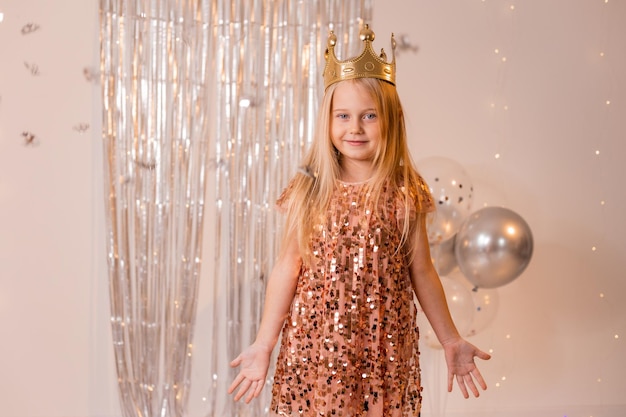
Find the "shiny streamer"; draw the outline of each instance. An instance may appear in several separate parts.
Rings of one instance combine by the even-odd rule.
[[[273,203],[294,172],[314,133],[317,109],[323,88],[321,74],[328,27],[333,28],[339,39],[337,49],[339,57],[359,53],[358,29],[364,21],[371,20],[372,0],[279,1],[261,0],[134,0],[100,0],[102,85],[104,112],[105,186],[107,190],[107,222],[112,331],[123,416],[184,416],[190,384],[190,363],[201,257],[206,171],[215,169],[214,182],[207,187],[215,196],[215,229],[210,232],[215,240],[214,269],[209,282],[212,303],[208,373],[211,382],[206,396],[207,416],[266,416],[270,390],[266,389],[261,400],[250,405],[234,404],[225,391],[234,374],[227,363],[254,338],[260,320],[266,278],[277,253],[281,222]]]
[[[360,52],[361,43],[358,39],[358,30],[364,20],[371,20],[371,1],[330,0],[324,1],[270,0],[214,0],[211,4],[211,36],[215,43],[216,54],[211,71],[216,74],[214,123],[216,174],[216,245],[214,279],[213,331],[210,366],[212,384],[206,397],[209,416],[267,416],[271,384],[269,378],[261,398],[248,405],[233,403],[225,391],[236,373],[227,366],[229,361],[254,340],[261,316],[266,280],[277,254],[277,244],[280,239],[281,219],[274,206],[274,202],[291,176],[295,174],[300,159],[314,134],[317,110],[323,89],[322,73],[328,28],[333,28],[338,37],[338,53],[352,56]]]
[[[190,360],[201,257],[206,165],[208,157],[209,131],[206,114],[210,109],[207,65],[210,48],[206,26],[210,12],[203,2],[188,0],[100,0],[102,93],[103,97],[103,136],[105,167],[106,222],[112,335],[122,412],[124,416],[184,416],[190,382]]]

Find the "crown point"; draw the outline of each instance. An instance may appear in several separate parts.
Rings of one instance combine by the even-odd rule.
[[[372,42],[375,38],[374,32],[370,29],[368,24],[364,24],[359,33],[360,40],[364,42],[364,48],[360,55],[343,60],[337,60],[334,49],[337,43],[337,38],[332,29],[329,32],[326,49],[323,54],[326,61],[323,73],[325,89],[337,82],[344,80],[363,78],[374,78],[389,82],[395,86],[395,40],[392,33],[392,62],[387,62],[387,54],[382,48],[379,55],[372,49]]]
[[[333,31],[331,30],[329,34],[328,41],[328,45],[331,46],[335,46],[337,42],[337,38]]]
[[[369,30],[369,25],[366,24],[364,28],[360,31],[359,38],[363,41],[368,41],[372,42],[375,38],[375,36],[374,32],[370,29]]]

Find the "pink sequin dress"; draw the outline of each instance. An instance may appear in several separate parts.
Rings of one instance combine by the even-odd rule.
[[[404,211],[403,202],[386,188],[381,194],[378,211],[367,204],[368,196],[363,183],[354,184],[339,182],[330,203],[328,217],[315,229],[312,244],[314,259],[311,265],[304,265],[301,270],[294,299],[282,332],[282,339],[274,377],[271,411],[281,416],[354,417],[365,416],[370,408],[382,409],[382,416],[418,416],[421,406],[421,392],[417,325],[413,291],[404,251],[396,251],[400,244]],[[422,182],[418,190],[412,190],[416,211],[431,211],[434,207],[427,185]],[[279,205],[289,198],[288,187],[279,200]]]

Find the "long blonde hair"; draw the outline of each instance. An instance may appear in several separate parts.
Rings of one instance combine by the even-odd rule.
[[[368,182],[371,201],[376,202],[385,182],[403,199],[405,212],[402,234],[402,243],[412,242],[409,237],[415,230],[416,221],[409,221],[411,212],[415,210],[415,197],[412,192],[419,189],[419,176],[412,161],[408,148],[405,121],[401,103],[395,87],[390,83],[372,78],[360,78],[331,84],[325,92],[318,116],[318,122],[313,142],[302,162],[306,172],[300,172],[291,182],[291,191],[287,204],[287,217],[285,231],[285,238],[292,238],[296,234],[301,255],[305,261],[310,257],[310,238],[316,223],[323,219],[336,184],[340,177],[340,156],[330,137],[330,121],[334,91],[340,83],[349,82],[358,84],[370,94],[376,105],[381,133],[381,140],[373,161],[374,175]]]

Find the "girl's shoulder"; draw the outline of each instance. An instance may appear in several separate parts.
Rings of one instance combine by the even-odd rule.
[[[284,188],[276,201],[277,208],[281,211],[286,211],[292,202],[297,201],[308,195],[311,185],[311,178],[306,175],[300,175],[303,173],[299,172],[290,179],[285,188]]]
[[[398,188],[398,196],[404,200],[407,198],[414,203],[412,205],[417,213],[427,213],[435,210],[435,206],[429,186],[419,174],[414,175],[416,176],[408,178],[408,185],[406,181],[400,181]]]
[[[419,175],[417,176],[416,193],[416,199],[418,203],[418,207],[420,212],[430,212],[435,210],[435,205],[434,200],[431,193],[430,188],[423,178]]]

